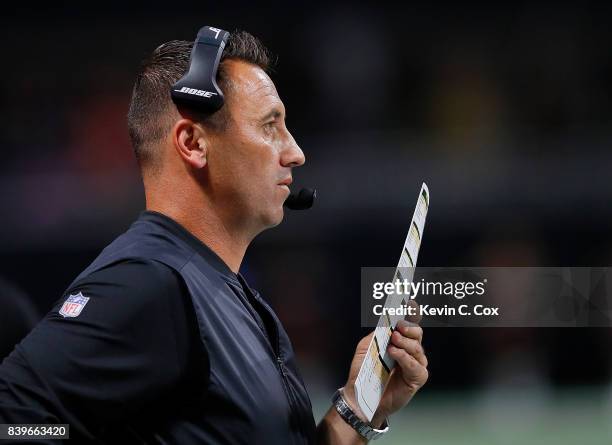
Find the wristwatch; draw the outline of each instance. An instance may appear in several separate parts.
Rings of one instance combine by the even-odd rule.
[[[383,429],[376,429],[367,423],[361,420],[354,412],[343,397],[343,392],[344,388],[342,387],[335,392],[332,399],[334,406],[339,415],[355,430],[363,437],[368,440],[376,440],[385,434],[389,429],[388,419],[385,419],[385,421],[381,427]]]

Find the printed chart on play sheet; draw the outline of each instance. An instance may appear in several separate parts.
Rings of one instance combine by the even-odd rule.
[[[391,371],[395,363],[393,359],[388,356],[386,349],[396,323],[405,317],[398,315],[388,316],[386,313],[380,317],[367,353],[362,364],[355,383],[355,391],[358,403],[364,414],[371,420],[379,404]],[[429,190],[424,182],[419,193],[416,207],[400,257],[394,279],[412,281],[424,229],[429,203]],[[390,294],[385,303],[385,307],[397,307],[401,304],[406,304],[407,295]]]

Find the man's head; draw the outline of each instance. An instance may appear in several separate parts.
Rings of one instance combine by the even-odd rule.
[[[146,194],[163,192],[153,185],[161,183],[180,187],[180,192],[187,190],[191,193],[192,205],[197,207],[199,200],[214,208],[227,224],[253,225],[254,231],[280,223],[283,213],[282,204],[288,193],[288,188],[280,184],[291,179],[291,168],[303,164],[304,156],[285,126],[285,108],[268,74],[270,67],[270,54],[256,38],[245,32],[235,32],[230,35],[223,52],[216,80],[225,97],[225,104],[219,111],[208,115],[185,109],[178,110],[170,98],[170,88],[188,71],[192,42],[172,41],[159,46],[144,63],[135,83],[128,115],[128,125],[131,139],[145,182]],[[164,190],[165,199],[173,199],[172,190]]]

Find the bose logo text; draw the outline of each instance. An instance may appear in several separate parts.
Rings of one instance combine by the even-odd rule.
[[[185,93],[193,95],[205,97],[209,98],[213,96],[213,95],[217,95],[217,93],[208,91],[191,88],[185,87],[183,87],[179,90],[174,90],[177,92]]]

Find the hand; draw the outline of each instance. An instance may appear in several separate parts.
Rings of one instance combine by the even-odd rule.
[[[388,346],[388,354],[397,362],[393,370],[378,408],[371,422],[374,427],[380,427],[386,418],[406,405],[414,395],[426,382],[428,378],[427,368],[428,362],[422,344],[423,331],[421,327],[402,320],[398,323]],[[361,411],[356,400],[354,387],[356,378],[374,333],[373,332],[361,340],[357,346],[349,374],[349,378],[344,391],[346,401],[357,415],[365,421],[365,416]]]

